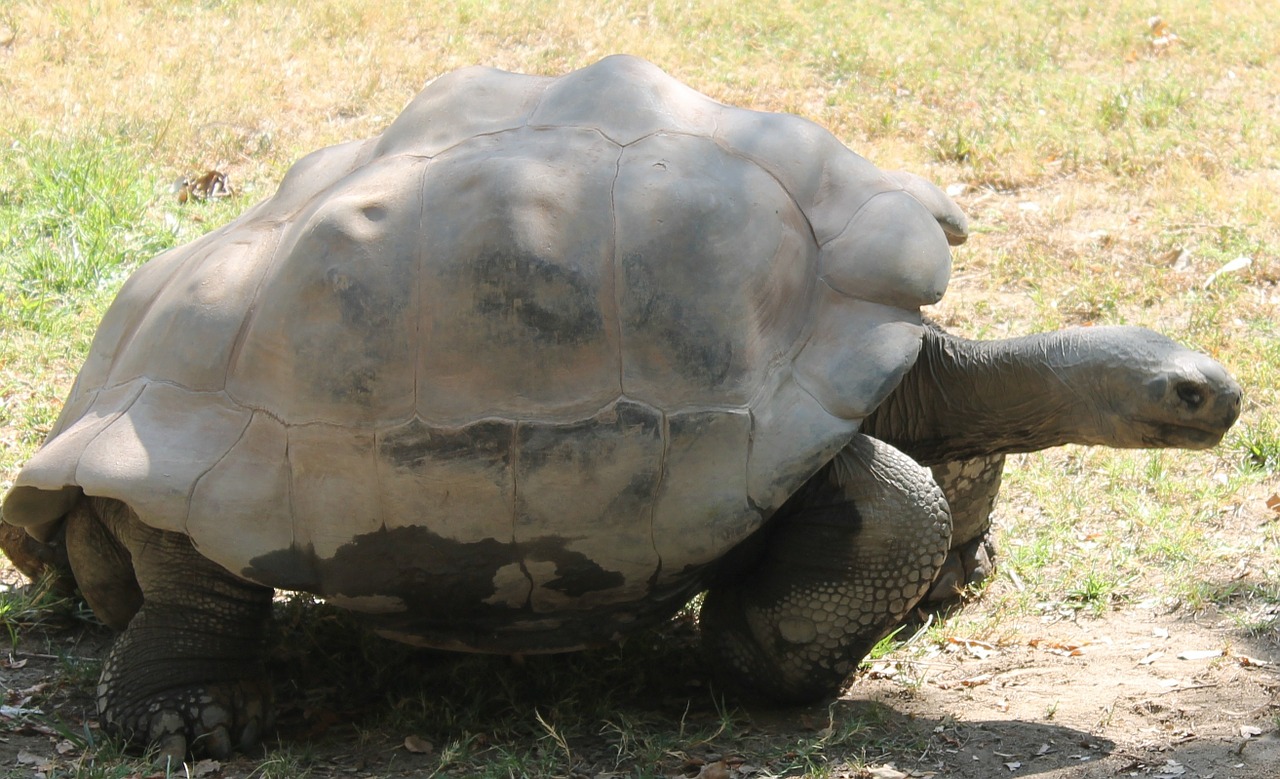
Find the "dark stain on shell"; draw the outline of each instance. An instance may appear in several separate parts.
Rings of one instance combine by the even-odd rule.
[[[594,286],[578,271],[528,252],[498,252],[484,254],[469,266],[474,282],[476,312],[497,320],[515,319],[537,342],[561,344],[584,344],[600,339],[603,325]]]
[[[400,527],[359,535],[329,559],[318,559],[308,549],[290,548],[255,557],[242,575],[253,580],[327,596],[395,598],[405,606],[402,612],[365,615],[377,629],[419,637],[440,645],[462,643],[480,651],[552,651],[557,648],[608,643],[622,630],[664,619],[681,606],[687,591],[646,600],[621,609],[616,605],[559,613],[534,610],[528,601],[517,606],[491,602],[500,570],[515,564],[549,562],[555,565],[557,577],[541,585],[574,598],[622,585],[622,574],[605,570],[580,553],[566,548],[575,539],[546,537],[515,544],[492,539],[469,543],[447,540],[421,527]],[[545,636],[536,626],[547,626]]]
[[[685,284],[672,287],[671,279],[659,279],[652,266],[657,262],[654,256],[662,253],[662,246],[653,246],[627,254],[622,259],[622,266],[630,298],[629,324],[654,339],[669,353],[673,367],[680,375],[705,387],[714,388],[724,383],[734,368],[733,344],[720,331],[724,323],[716,318],[717,312],[704,312],[692,303],[713,297],[698,295],[699,286],[710,283],[710,279],[696,278],[696,265]],[[692,256],[697,256],[697,246],[687,249]],[[664,267],[671,268],[676,263],[667,263]]]
[[[444,460],[465,459],[469,462],[480,462],[490,465],[509,465],[510,449],[514,426],[514,422],[501,420],[482,420],[458,429],[431,428],[416,418],[380,438],[378,447],[380,460],[392,463],[398,468],[415,470]]]
[[[613,406],[611,420],[608,414],[572,423],[527,421],[520,424],[517,436],[521,464],[524,469],[531,470],[549,465],[562,466],[576,459],[590,458],[593,462],[583,462],[584,473],[589,473],[603,460],[613,456],[615,448],[628,438],[639,437],[657,440],[661,438],[661,413],[652,407],[621,398]]]

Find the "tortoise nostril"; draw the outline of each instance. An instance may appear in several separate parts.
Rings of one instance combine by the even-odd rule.
[[[1189,382],[1183,382],[1177,386],[1176,391],[1179,398],[1187,407],[1190,411],[1197,411],[1204,405],[1206,397],[1206,393],[1203,387],[1197,383]]]

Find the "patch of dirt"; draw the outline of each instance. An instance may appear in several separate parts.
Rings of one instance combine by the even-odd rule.
[[[1247,636],[1235,621],[1216,614],[1168,613],[1148,603],[1093,617],[1060,613],[1001,624],[1001,643],[951,639],[942,646],[906,647],[862,673],[843,698],[829,707],[741,712],[734,732],[659,757],[657,765],[639,765],[635,756],[619,761],[615,743],[586,734],[568,737],[575,758],[553,773],[566,776],[615,777],[635,774],[730,779],[804,774],[787,745],[810,745],[816,763],[831,777],[915,777],[1079,779],[1124,776],[1217,779],[1274,779],[1280,772],[1280,635]],[[103,630],[85,628],[32,631],[0,665],[5,697],[0,716],[0,777],[65,776],[95,759],[83,736],[97,732],[91,716],[92,661],[111,638]],[[342,708],[333,691],[278,678],[284,713],[278,747],[305,747],[307,776],[409,776],[430,773],[440,766],[439,744],[420,739],[406,747],[404,732],[370,732],[381,715],[362,711],[350,723],[324,714]],[[195,775],[242,778],[261,772],[264,758],[241,756],[221,764],[206,761]],[[669,700],[669,724],[656,726],[673,730],[715,713],[688,711],[689,701]],[[864,734],[833,739],[829,748],[820,746],[833,729],[859,722],[875,722]],[[678,629],[664,639],[688,649],[689,636]],[[520,666],[498,663],[494,673],[520,676]],[[438,691],[445,695],[467,695],[465,686]],[[82,672],[68,675],[68,668],[87,662]],[[621,708],[647,705],[623,699]]]
[[[1233,621],[1212,615],[1192,617],[1135,607],[1084,620],[1022,620],[1003,627],[1021,638],[999,645],[959,640],[919,660],[877,663],[852,686],[852,697],[881,702],[911,719],[934,724],[928,752],[896,761],[900,770],[935,771],[940,776],[973,778],[1003,776],[1073,777],[1162,776],[1270,779],[1280,774],[1280,735],[1275,731],[1280,708],[1280,649],[1275,635],[1246,641]]]

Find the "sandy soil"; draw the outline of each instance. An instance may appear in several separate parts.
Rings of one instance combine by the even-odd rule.
[[[666,758],[661,766],[617,765],[607,745],[582,744],[567,775],[598,777],[630,776],[635,769],[706,779],[776,776],[787,742],[811,741],[834,720],[852,721],[875,711],[882,733],[897,733],[915,746],[910,751],[879,746],[891,742],[873,735],[856,751],[849,739],[825,755],[831,777],[1039,777],[1059,779],[1128,776],[1195,779],[1272,779],[1280,775],[1280,642],[1275,634],[1249,638],[1236,621],[1214,613],[1163,613],[1154,600],[1097,617],[1057,613],[1004,625],[1002,644],[954,639],[941,646],[909,647],[873,664],[831,708],[750,712],[751,729]],[[41,631],[22,641],[0,666],[6,696],[0,718],[0,776],[56,776],[86,762],[76,735],[84,734],[90,681],[68,682],[64,657],[94,657],[111,638],[103,630],[83,629]],[[308,765],[312,776],[415,776],[439,766],[437,755],[406,753],[397,734],[371,739],[337,727],[318,746],[320,757]],[[202,764],[205,777],[248,777],[262,760],[240,757],[222,764]],[[283,722],[284,740],[300,738],[301,722]]]

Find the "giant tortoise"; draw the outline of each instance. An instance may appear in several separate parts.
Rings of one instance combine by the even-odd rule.
[[[833,695],[862,656],[925,592],[951,547],[952,518],[929,466],[1076,441],[1126,446],[1213,446],[1238,415],[1240,390],[1217,363],[1143,329],[1091,328],[990,343],[964,341],[925,325],[919,308],[938,301],[949,279],[949,246],[966,238],[966,218],[941,191],[916,176],[881,171],[805,119],[722,106],[640,60],[618,55],[555,79],[470,67],[433,81],[379,137],[316,151],[293,166],[275,194],[227,226],[150,261],[129,279],[105,317],[60,418],[3,499],[3,519],[42,541],[61,539],[82,594],[104,622],[122,631],[105,661],[97,697],[104,728],[179,756],[194,748],[217,754],[254,742],[271,720],[261,655],[274,588],[309,592],[363,615],[381,635],[429,647],[495,653],[557,652],[599,645],[660,622],[705,590],[700,625],[711,662],[750,692],[786,702]]]

